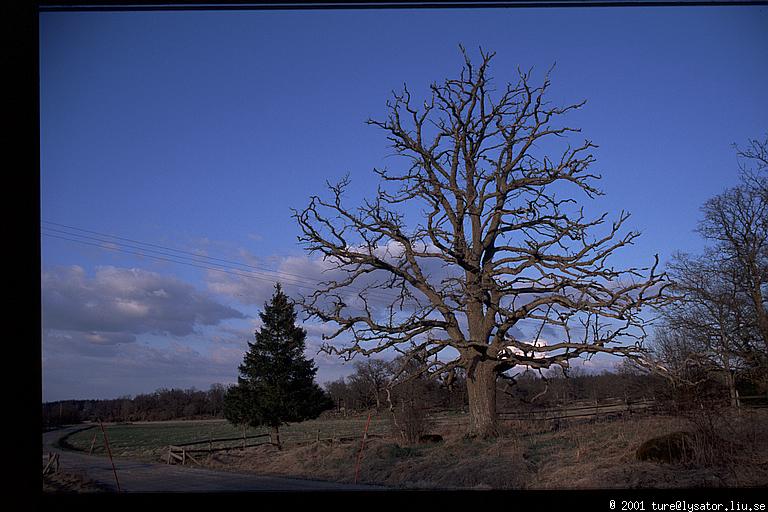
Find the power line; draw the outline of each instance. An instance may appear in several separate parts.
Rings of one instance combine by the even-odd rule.
[[[202,258],[208,260],[213,260],[259,270],[265,270],[269,272],[277,272],[267,268],[243,263],[236,261],[208,256],[156,244],[136,240],[96,231],[76,227],[49,221],[42,221],[42,223],[62,227],[68,229],[110,238],[129,242],[146,246],[193,256],[197,258]],[[306,277],[279,271],[282,275],[286,275],[296,277],[300,279],[305,279]],[[82,236],[74,233],[70,233],[71,235]]]
[[[59,233],[59,237],[71,241],[76,241],[71,239],[60,237],[62,235],[74,236],[83,239],[93,240],[104,244],[108,244],[106,248],[109,248],[109,244],[116,246],[125,247],[132,249],[136,249],[143,252],[130,252],[137,255],[150,256],[144,253],[154,253],[162,255],[208,265],[214,265],[225,269],[236,270],[241,270],[213,261],[207,259],[225,261],[217,258],[209,258],[205,256],[195,255],[193,257],[181,256],[157,250],[145,248],[130,244],[116,243],[107,239],[74,233],[47,227],[43,229],[49,232]],[[291,282],[291,279],[285,279],[285,275],[293,276],[289,274],[284,274],[279,271],[275,271],[267,270],[267,277],[272,278],[273,274],[277,274],[291,284],[300,284],[312,282],[305,278],[294,277],[300,280],[300,282]],[[249,274],[264,275],[264,271],[247,270],[243,270]],[[177,251],[187,254],[194,254],[184,251]],[[166,261],[178,261],[165,258]],[[250,265],[240,264],[247,267],[251,267]],[[96,246],[102,246],[99,244],[90,244]],[[175,249],[165,249],[172,252]],[[205,268],[211,268],[206,266]]]
[[[127,250],[116,247],[105,246],[104,244],[89,242],[84,240],[80,240],[49,233],[42,233],[43,236],[65,240],[91,246],[97,247],[101,249],[130,254],[157,260],[181,264],[198,268],[211,270],[233,275],[273,282],[277,282],[274,279],[263,277],[250,273],[237,272],[232,269],[212,267],[196,264],[186,261],[182,261],[148,254],[140,252]],[[290,283],[298,286],[312,288],[311,285],[296,283]]]
[[[105,250],[135,255],[151,259],[181,264],[197,268],[211,270],[246,278],[257,279],[274,283],[280,281],[300,287],[315,290],[320,283],[306,276],[268,269],[231,260],[201,255],[191,252],[151,243],[49,221],[41,221],[42,223],[65,228],[69,231],[43,226],[41,233],[44,236],[96,247]],[[367,289],[368,294],[381,299],[394,300],[394,296],[381,289]],[[361,293],[364,289],[351,286],[344,286],[344,290]],[[241,268],[235,268],[229,265],[236,265],[256,270],[245,270]],[[76,231],[93,234],[99,236],[92,236],[70,231]],[[121,240],[131,242],[131,244],[114,241]],[[162,250],[150,249],[146,247],[154,247]],[[180,254],[172,254],[163,251],[175,252]],[[87,241],[92,240],[99,243]]]

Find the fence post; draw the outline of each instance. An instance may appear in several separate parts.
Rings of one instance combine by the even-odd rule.
[[[114,462],[112,457],[111,450],[109,444],[107,435],[102,423],[100,419],[99,422],[103,435],[105,443],[106,448],[109,456],[116,482],[117,486],[118,492],[121,492],[121,490]]]
[[[354,483],[356,484],[358,480],[359,472],[360,465],[367,435],[372,413],[369,412],[368,418],[365,427],[361,443],[361,446],[357,461],[355,473]]]
[[[49,451],[48,457],[48,461],[46,465],[43,470],[43,474],[46,474],[55,464],[55,469],[51,470],[54,472],[58,472],[59,468],[58,455]]]
[[[92,454],[96,440],[97,434],[97,432],[95,432],[93,437],[91,445],[90,444],[89,455],[91,455]]]

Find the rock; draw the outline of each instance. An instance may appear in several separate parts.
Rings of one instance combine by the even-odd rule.
[[[437,434],[424,434],[419,437],[419,442],[424,443],[438,443],[443,441],[443,439],[441,435]]]
[[[636,459],[643,461],[652,461],[666,463],[677,463],[693,457],[694,453],[694,436],[688,432],[683,431],[673,432],[673,433],[647,440],[636,450]]]

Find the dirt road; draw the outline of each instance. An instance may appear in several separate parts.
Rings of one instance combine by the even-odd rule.
[[[141,493],[164,492],[186,493],[203,492],[305,491],[362,491],[387,490],[383,487],[362,485],[353,485],[329,482],[214,471],[207,469],[115,459],[115,466],[120,487],[123,492],[137,492]],[[59,448],[55,445],[59,439],[83,427],[68,427],[43,434],[43,455],[47,456],[49,452],[59,453],[61,471],[82,473],[89,479],[116,492],[117,486],[111,463],[107,457],[92,456]]]

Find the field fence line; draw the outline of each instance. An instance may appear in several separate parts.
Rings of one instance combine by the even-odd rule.
[[[573,402],[572,405],[541,407],[526,406],[525,410],[509,411],[497,411],[497,418],[501,421],[520,421],[543,422],[554,421],[556,426],[559,420],[576,420],[609,416],[616,416],[653,413],[661,409],[662,401],[652,399],[630,400],[616,398],[602,400]],[[362,432],[365,421],[363,417],[346,418],[335,420],[342,426],[294,430],[288,428],[279,432],[284,444],[302,445],[323,442],[328,443],[344,443],[358,441],[365,438],[385,438],[392,435],[388,411],[379,409],[372,418],[374,422],[367,433]],[[242,449],[270,444],[274,444],[270,432],[236,437],[220,438],[207,438],[194,441],[169,445],[168,463],[175,461],[185,462],[185,457],[197,462],[190,453],[212,453]],[[442,408],[425,408],[433,428],[460,427],[466,426],[469,419],[468,412]],[[762,408],[768,406],[766,397],[761,395],[740,397],[745,408]],[[213,447],[216,442],[240,442],[236,446]],[[246,443],[250,439],[268,438],[268,442]],[[207,447],[195,449],[190,447],[206,445]],[[751,399],[755,401],[753,405],[748,405]]]
[[[272,433],[260,433],[235,437],[214,438],[211,436],[193,441],[179,442],[168,445],[167,464],[178,462],[184,465],[189,460],[199,464],[192,454],[212,453],[250,448],[265,445],[275,444]],[[368,432],[364,432],[362,426],[358,429],[355,421],[354,426],[346,425],[342,428],[319,428],[308,430],[291,431],[290,429],[280,431],[280,437],[283,444],[295,444],[299,445],[319,442],[338,443],[352,442],[364,438],[381,438],[385,437],[388,426],[382,417],[378,414],[373,418],[377,421],[372,425]],[[265,441],[256,443],[248,443],[247,440],[269,438]],[[220,446],[221,443],[236,443],[229,446]]]

